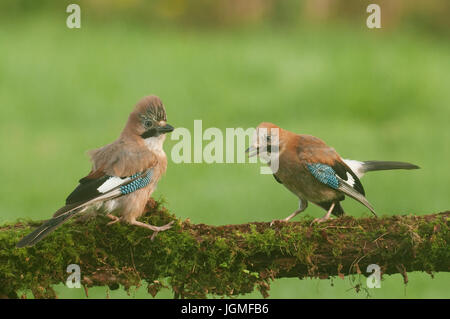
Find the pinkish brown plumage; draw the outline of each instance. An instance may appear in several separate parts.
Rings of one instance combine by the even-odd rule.
[[[83,213],[91,207],[104,212],[113,220],[111,223],[122,221],[154,231],[153,237],[159,232],[169,229],[172,223],[160,227],[146,224],[136,220],[145,212],[146,203],[156,187],[159,180],[166,170],[167,166],[167,159],[163,147],[165,134],[172,131],[173,127],[168,124],[165,109],[160,99],[156,96],[147,96],[139,101],[130,115],[125,127],[117,140],[112,143],[89,152],[92,163],[92,170],[88,175],[80,180],[80,185],[66,198],[66,205],[57,211],[50,220],[22,239],[17,245],[18,247],[31,246],[38,242],[64,222],[77,214]]]
[[[410,163],[379,161],[367,161],[363,162],[352,160],[346,160],[340,157],[338,153],[318,138],[310,135],[299,135],[283,129],[271,123],[265,122],[258,125],[252,145],[249,149],[250,156],[259,155],[268,160],[277,160],[278,164],[273,172],[275,179],[299,198],[299,208],[282,221],[288,221],[292,218],[306,209],[309,201],[327,210],[327,215],[314,221],[321,222],[327,220],[331,214],[341,217],[344,213],[340,203],[346,196],[350,196],[364,205],[374,214],[376,213],[365,197],[365,191],[359,179],[368,171],[398,169],[415,169],[419,167]],[[278,151],[276,157],[266,155],[273,149]],[[273,140],[278,141],[275,146]]]

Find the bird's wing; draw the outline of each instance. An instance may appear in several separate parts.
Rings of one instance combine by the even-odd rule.
[[[133,191],[146,186],[150,183],[153,173],[153,168],[148,168],[147,170],[125,177],[111,176],[107,175],[103,172],[92,172],[87,176],[79,180],[79,184],[66,199],[66,205],[57,211],[52,217],[56,217],[91,204],[95,202],[104,201],[125,195]]]
[[[300,162],[304,164],[309,171],[318,181],[351,197],[358,201],[367,207],[372,213],[376,214],[373,208],[365,197],[365,191],[358,177],[347,164],[346,164],[335,150],[327,145],[321,140],[315,137],[307,135],[300,135],[298,142],[298,155]]]
[[[335,150],[327,145],[322,141],[315,137],[307,135],[301,135],[301,139],[299,141],[298,154],[300,162],[308,164],[322,164],[331,167],[335,174],[349,185],[356,191],[364,196],[365,195],[365,191],[358,177],[348,165],[344,161]],[[308,167],[310,171],[312,170]]]
[[[338,181],[339,181],[339,185],[337,189],[356,200],[365,206],[376,216],[377,216],[376,212],[372,206],[365,197],[364,195],[358,192],[350,185],[339,177],[337,177]]]
[[[107,201],[133,192],[148,185],[152,179],[155,165],[158,164],[158,158],[143,144],[127,142],[120,139],[115,142],[95,150],[90,151],[91,159],[93,163],[93,167],[91,173],[79,181],[80,183],[70,195],[66,198],[66,205],[58,210],[53,217],[17,243],[17,247],[29,246],[33,245],[46,236],[60,225],[78,213],[84,211],[84,208],[95,203]]]
[[[58,216],[91,204],[94,202],[109,200],[124,195],[120,192],[126,190],[128,185],[134,187],[140,183],[150,182],[153,172],[153,167],[156,165],[157,161],[153,153],[148,151],[148,148],[137,145],[131,145],[120,140],[90,152],[93,163],[93,167],[90,173],[79,181],[79,185],[74,190],[66,199],[66,205],[57,211],[54,215],[54,217]]]
[[[156,156],[143,144],[129,143],[119,139],[115,142],[98,149],[90,151],[91,158],[93,165],[90,174],[80,180],[80,184],[77,187],[66,199],[66,206],[77,203],[90,203],[94,200],[106,200],[127,194],[137,189],[144,187],[149,184],[154,173],[153,169],[158,163]]]
[[[335,160],[332,166],[331,166],[336,173],[338,177],[344,181],[352,188],[357,192],[364,196],[365,196],[365,191],[361,182],[359,178],[358,177],[348,165],[340,158],[336,160]]]
[[[69,196],[66,201],[66,205],[57,211],[50,220],[48,220],[39,227],[18,242],[17,247],[32,246],[42,239],[63,223],[75,215],[81,212],[83,208],[95,203],[110,200],[133,192],[148,185],[151,181],[153,173],[153,167],[146,170],[128,177],[122,177],[110,176],[96,172],[92,173],[80,180],[80,184],[77,187]]]
[[[306,166],[312,175],[320,182],[332,188],[340,191],[358,201],[365,206],[376,216],[374,209],[365,197],[363,193],[354,188],[354,184],[349,183],[349,181],[341,178],[334,168],[326,164],[318,163],[307,163]],[[353,181],[353,179],[350,180]]]

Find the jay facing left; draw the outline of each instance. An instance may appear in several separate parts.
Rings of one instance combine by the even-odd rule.
[[[119,221],[124,221],[130,224],[150,229],[154,232],[152,238],[159,232],[171,228],[172,222],[162,226],[153,226],[136,220],[145,212],[146,203],[156,187],[159,180],[166,170],[167,160],[163,147],[166,133],[172,132],[174,128],[167,123],[166,112],[161,100],[156,96],[147,96],[139,101],[129,117],[126,125],[118,139],[112,143],[89,152],[93,164],[91,172],[79,181],[79,185],[75,189],[67,198],[65,206],[56,211],[52,218],[18,242],[17,247],[33,246],[63,223],[75,215],[83,213],[91,209],[102,211],[112,220],[110,224]]]
[[[252,144],[247,151],[251,157],[257,155],[267,160],[268,165],[274,156],[267,156],[273,152],[279,164],[276,171],[271,167],[275,180],[281,184],[298,197],[299,203],[298,209],[281,221],[286,222],[305,210],[308,206],[308,202],[314,203],[328,212],[321,218],[317,218],[313,221],[319,223],[329,219],[331,214],[338,216],[344,215],[344,211],[340,203],[347,195],[365,206],[375,215],[375,211],[365,196],[365,191],[359,179],[367,172],[374,171],[400,169],[415,169],[420,168],[412,163],[388,161],[360,161],[344,159],[331,147],[318,138],[310,135],[298,134],[285,130],[270,122],[263,122],[257,127]]]

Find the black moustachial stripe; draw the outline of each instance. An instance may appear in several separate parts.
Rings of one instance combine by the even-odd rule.
[[[156,137],[160,135],[157,129],[156,128],[152,128],[148,130],[141,135],[141,137],[145,139],[148,138],[152,137]]]

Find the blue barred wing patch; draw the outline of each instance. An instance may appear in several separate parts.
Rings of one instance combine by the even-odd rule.
[[[308,169],[314,177],[322,183],[327,185],[335,189],[339,188],[339,182],[335,172],[332,167],[328,166],[329,165],[318,163],[314,163],[316,164],[307,164]]]
[[[120,187],[121,194],[124,195],[129,194],[139,189],[146,187],[150,182],[153,174],[153,170],[149,170],[146,174],[137,173],[129,178],[133,179],[141,175],[143,175],[142,176],[127,184]]]

